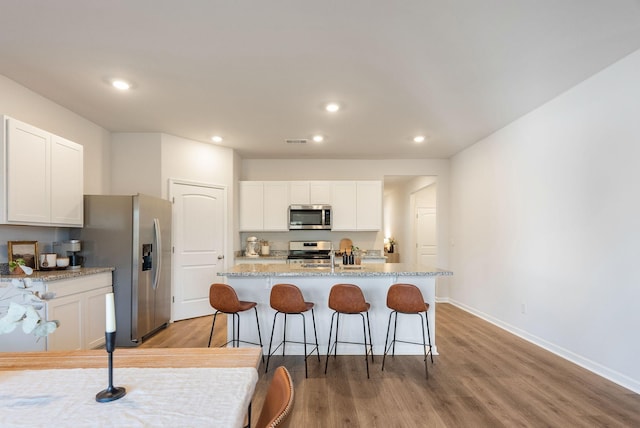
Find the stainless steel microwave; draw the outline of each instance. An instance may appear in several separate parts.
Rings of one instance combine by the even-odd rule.
[[[331,205],[290,205],[288,211],[289,229],[292,230],[312,229],[325,230],[330,230],[332,222]]]

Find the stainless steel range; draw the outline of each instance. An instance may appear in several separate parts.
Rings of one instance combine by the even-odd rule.
[[[289,241],[289,248],[288,263],[292,264],[311,265],[315,266],[320,265],[330,265],[330,252],[332,249],[332,243],[329,241]]]

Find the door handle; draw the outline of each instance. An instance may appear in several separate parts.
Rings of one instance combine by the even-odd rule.
[[[218,255],[217,259],[219,260],[224,259],[224,255]]]

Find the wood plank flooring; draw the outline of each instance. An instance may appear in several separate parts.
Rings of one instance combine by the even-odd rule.
[[[304,360],[299,356],[272,357],[269,373],[265,375],[263,364],[253,403],[256,420],[274,369],[283,363],[291,372],[295,389],[295,402],[291,426],[298,427],[600,427],[640,427],[640,396],[523,340],[449,304],[437,304],[437,338],[440,355],[435,357],[435,364],[429,363],[429,381],[425,378],[422,356],[405,356],[387,357],[385,372],[381,371],[382,356],[375,356],[375,362],[370,365],[371,378],[367,380],[363,356],[340,356],[329,361],[328,374],[324,374],[324,355],[319,363],[315,357],[308,359],[309,378],[304,377]],[[145,347],[198,347],[207,345],[212,317],[204,317],[175,323],[140,346]],[[214,339],[214,344],[225,343],[224,329],[221,322]]]

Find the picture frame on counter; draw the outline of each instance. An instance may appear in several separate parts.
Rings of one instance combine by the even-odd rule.
[[[24,259],[24,265],[36,270],[38,269],[38,241],[8,241],[8,262],[10,263],[19,259]]]

